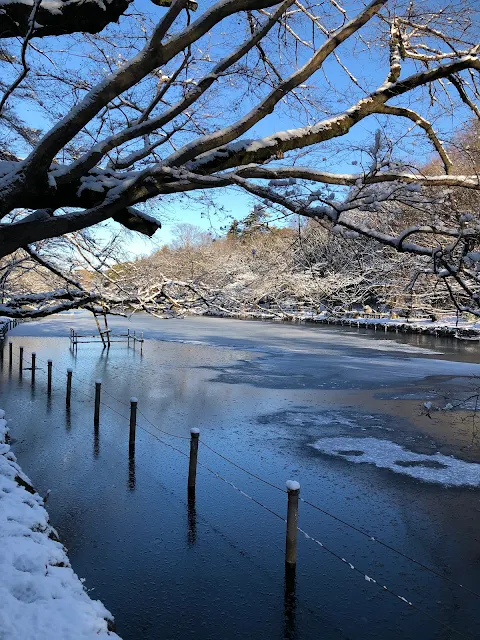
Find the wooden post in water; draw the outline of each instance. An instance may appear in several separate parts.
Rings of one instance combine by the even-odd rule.
[[[22,346],[20,346],[19,351],[19,370],[20,378],[23,374],[23,355],[24,347]]]
[[[286,484],[288,495],[287,523],[286,530],[286,552],[285,561],[288,566],[296,566],[297,552],[298,516],[298,509],[300,488],[300,484],[295,481],[289,480]]]
[[[13,343],[11,342],[9,342],[9,368],[12,369],[13,357]]]
[[[31,381],[33,385],[35,381],[36,357],[36,353],[34,352],[32,352],[31,357]]]
[[[198,455],[198,451],[200,431],[196,428],[192,428],[190,431],[191,435],[190,446],[189,471],[188,478],[188,491],[191,495],[195,492],[196,484],[196,475]]]
[[[136,346],[136,330],[134,330],[133,332],[133,336],[134,350]]]
[[[141,335],[141,355],[143,355],[143,347],[144,337],[144,333],[142,330]]]
[[[69,409],[71,404],[71,400],[72,380],[72,375],[73,371],[70,367],[68,370],[67,368],[67,377],[66,398],[66,408]]]
[[[110,331],[108,325],[106,311],[104,314],[104,321],[107,339],[108,348],[110,348],[111,344],[110,339]]]
[[[130,400],[131,405],[130,408],[130,421],[129,444],[129,448],[130,450],[134,449],[135,445],[136,431],[136,423],[137,407],[138,401],[136,397],[132,397]]]
[[[94,313],[94,318],[96,323],[97,329],[101,338],[102,342],[104,347],[106,347],[104,336],[99,322],[96,313]]]
[[[52,389],[52,360],[48,360],[47,365],[47,393],[50,394]]]
[[[127,332],[127,345],[129,348],[130,344],[130,330],[128,327]]]
[[[95,380],[95,396],[94,419],[94,426],[98,427],[100,418],[100,409],[101,387],[101,380]]]

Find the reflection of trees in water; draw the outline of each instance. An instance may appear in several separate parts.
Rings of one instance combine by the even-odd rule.
[[[432,419],[436,412],[445,412],[456,411],[465,414],[459,416],[460,421],[470,430],[471,436],[469,444],[461,448],[480,449],[480,431],[479,427],[480,413],[480,376],[465,376],[467,383],[467,389],[463,391],[455,389],[446,393],[442,393],[438,392],[439,401],[435,402],[429,401],[424,403],[425,415]]]

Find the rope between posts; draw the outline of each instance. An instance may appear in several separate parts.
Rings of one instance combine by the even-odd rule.
[[[376,584],[380,588],[387,592],[437,623],[447,630],[467,639],[473,639],[473,636],[467,635],[441,621],[402,596],[398,594],[377,580],[368,575],[341,556],[327,547],[326,545],[299,527],[297,527],[298,531],[308,540],[310,540],[339,560],[348,565],[351,569],[359,574],[369,583]]]
[[[300,497],[302,502],[368,538],[420,567],[464,590],[480,599],[480,594],[433,569],[411,557],[356,526],[351,524],[305,499]],[[284,489],[264,479],[231,460],[201,440],[203,446],[225,461],[266,485],[287,494]],[[232,487],[246,497],[285,522],[284,518],[244,492],[231,482],[227,480],[204,464],[198,461],[198,465],[204,468],[213,475]],[[159,432],[169,436],[184,440],[190,440],[190,438],[164,431],[147,418],[144,413],[137,408],[137,412],[143,417],[146,422]],[[161,439],[140,425],[136,425],[141,429],[149,434],[160,442],[188,458],[188,454]],[[101,400],[100,404],[128,421],[129,417],[125,416],[115,409]],[[105,392],[124,406],[130,405],[116,398],[112,394]],[[90,395],[81,389],[74,387],[81,393],[90,399]],[[326,548],[324,545],[310,536],[318,544]],[[47,362],[37,356],[37,360],[41,362]],[[304,535],[308,535],[302,529],[298,530]],[[62,371],[59,367],[54,366],[55,370]],[[78,379],[82,382],[82,378],[75,377],[74,382]],[[67,374],[61,372],[62,378]],[[88,384],[84,379],[84,384]]]
[[[287,522],[284,518],[247,494],[237,487],[231,482],[225,479],[217,473],[208,468],[207,466],[197,461],[198,465],[203,467],[216,477],[222,480],[227,484],[234,488],[245,497],[247,497],[257,504],[263,507],[267,511],[273,514],[279,518],[284,522]],[[164,445],[171,448],[186,458],[190,457],[186,453],[164,441],[155,434],[149,431],[142,426],[138,425],[141,430],[147,433]],[[304,611],[320,620],[320,619],[314,610],[300,604],[300,608]],[[225,534],[218,529],[204,518],[202,518],[204,522],[207,522],[217,534],[221,535],[225,539],[227,539]],[[237,550],[237,547],[229,540],[229,544]],[[239,551],[244,558],[247,555],[244,551]],[[273,577],[265,570],[263,571],[271,578]],[[271,543],[278,549],[281,550],[275,543]]]
[[[465,638],[471,637],[444,623],[392,590],[353,565],[340,555],[330,549],[323,543],[299,527],[296,528],[307,540],[311,540],[334,557],[346,564],[353,570],[363,577],[368,583],[373,583],[435,622],[451,632]],[[215,477],[231,487],[242,495],[282,521],[286,522],[285,518],[236,486],[236,485],[202,463],[197,463]],[[139,425],[140,429],[147,433],[160,442],[183,456],[189,458],[187,454],[176,447],[166,442],[150,431]],[[263,482],[261,478],[237,465],[217,452],[207,445],[204,445],[218,455],[242,470]],[[101,403],[127,421],[128,418],[105,403]],[[323,512],[323,510],[309,502],[302,499],[304,503],[314,507]],[[90,398],[89,394],[79,389],[78,390],[82,393]],[[269,485],[278,489],[279,487],[265,481]],[[162,431],[152,423],[151,424],[160,431]],[[335,517],[338,521],[345,523],[340,519]],[[364,533],[360,529],[358,529],[359,532]]]
[[[164,434],[172,437],[184,440],[190,440],[190,438],[188,437],[170,433],[162,429],[161,429],[146,417],[144,413],[140,410],[139,410],[137,406],[137,413],[143,417],[146,422],[159,431]]]
[[[217,451],[207,444],[206,444],[204,440],[200,440],[203,446],[204,446],[218,456],[235,467],[241,470],[247,474],[265,484],[282,492],[283,493],[288,493],[284,489],[270,482],[265,480],[259,476],[252,472],[244,468],[240,465],[234,462],[222,454]]]
[[[339,522],[352,529],[373,541],[390,550],[402,557],[419,566],[423,569],[447,581],[477,597],[480,598],[480,594],[469,588],[442,574],[436,570],[430,567],[400,551],[367,532],[353,525],[334,515],[299,496],[300,501],[317,510],[331,518]]]
[[[473,637],[467,635],[450,626],[433,616],[416,605],[377,580],[368,575],[341,556],[329,548],[323,543],[299,527],[297,529],[305,538],[315,543],[337,559],[341,561],[364,578],[367,582],[372,583],[419,612],[449,631],[461,637],[469,639]],[[197,464],[205,469],[215,477],[231,487],[243,496],[256,504],[266,511],[282,521],[286,522],[285,518],[236,486],[234,483],[228,480],[199,461]],[[173,449],[185,457],[189,457],[187,454],[167,443],[154,434],[142,427],[140,428],[165,445]]]
[[[351,524],[305,499],[301,497],[299,499],[304,503],[357,532],[404,558],[417,565],[423,569],[430,572],[434,575],[445,580],[475,596],[480,599],[480,594],[469,588],[444,575],[438,571],[428,566],[386,543],[376,537],[354,525]],[[201,440],[202,445],[230,464],[263,483],[285,493],[286,491],[274,484],[267,481],[236,463],[217,451]]]
[[[137,414],[141,415],[147,423],[162,433],[169,436],[185,440],[189,440],[189,437],[182,436],[168,432],[160,428],[151,421],[148,418],[137,406]],[[130,403],[125,402],[115,396],[107,390],[102,386],[102,393],[104,393],[113,399],[120,404],[124,406],[129,407]],[[76,375],[75,378],[80,381],[89,386],[93,387],[93,384],[86,380],[86,379]],[[100,399],[100,403],[107,407],[113,410],[112,408],[101,400]],[[56,370],[62,371],[54,365],[52,365]],[[45,362],[43,359],[37,358],[40,361]]]

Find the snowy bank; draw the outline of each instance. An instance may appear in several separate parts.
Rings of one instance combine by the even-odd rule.
[[[326,313],[315,314],[302,312],[296,313],[273,314],[267,311],[223,312],[210,309],[202,314],[217,317],[226,317],[239,319],[264,320],[282,322],[305,323],[336,325],[360,328],[366,328],[377,331],[431,335],[437,337],[449,337],[462,340],[480,340],[480,321],[471,322],[451,316],[445,317],[437,321],[433,321],[425,319],[408,319],[404,318],[392,319],[388,317],[379,318],[330,315]]]
[[[56,532],[48,523],[48,514],[44,508],[42,498],[32,489],[30,481],[23,473],[8,445],[7,424],[4,411],[0,409],[0,640],[71,640],[107,638],[114,639],[120,637],[108,629],[113,618],[100,601],[90,600],[81,581],[71,568],[65,549],[59,541]]]
[[[0,316],[0,338],[5,336],[8,331],[16,325],[16,321],[9,318],[5,316]]]

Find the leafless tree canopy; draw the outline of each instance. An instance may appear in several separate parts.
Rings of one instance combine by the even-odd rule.
[[[374,0],[368,4],[355,0],[343,7],[338,1],[288,0],[277,2],[270,0],[169,1],[156,0],[149,12],[127,2],[94,0],[62,2],[0,0],[1,27],[0,74],[0,258],[23,248],[41,258],[38,242],[78,232],[109,219],[150,236],[159,226],[163,207],[175,198],[186,199],[220,189],[247,192],[280,215],[297,214],[350,237],[362,236],[419,258],[419,271],[443,278],[462,308],[477,308],[480,254],[477,248],[480,230],[477,200],[467,195],[480,191],[478,154],[463,153],[461,163],[449,135],[464,122],[479,118],[480,24],[476,0]],[[346,173],[335,170],[349,158],[354,170]],[[153,205],[155,217],[144,212],[147,200]],[[402,228],[397,219],[412,222]]]

